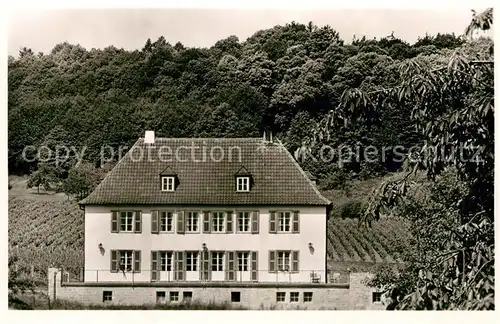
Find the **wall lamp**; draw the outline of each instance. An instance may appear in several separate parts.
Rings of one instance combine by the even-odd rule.
[[[308,245],[310,253],[313,254],[315,249],[314,248],[312,242],[309,242]]]

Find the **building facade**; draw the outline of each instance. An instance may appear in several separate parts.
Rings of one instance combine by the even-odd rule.
[[[259,139],[154,139],[154,134],[151,139],[140,139],[94,191],[81,204],[85,210],[85,282],[162,282],[166,281],[245,282],[327,282],[326,261],[326,218],[329,201],[323,197],[283,145]]]
[[[85,267],[76,281],[70,279],[69,271],[49,268],[49,298],[92,304],[132,305],[158,303],[176,303],[196,300],[202,303],[235,303],[239,306],[252,309],[382,309],[380,294],[362,283],[368,274],[335,273],[327,271],[327,216],[331,203],[319,193],[315,185],[282,144],[258,138],[208,139],[179,139],[155,138],[153,132],[146,132],[145,138],[140,138],[91,194],[80,203],[85,219]]]

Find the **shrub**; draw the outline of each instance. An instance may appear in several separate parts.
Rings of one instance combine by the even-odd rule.
[[[359,200],[351,200],[343,205],[342,207],[341,216],[342,219],[348,218],[352,218],[356,219],[361,217],[364,212],[365,208],[365,203]]]

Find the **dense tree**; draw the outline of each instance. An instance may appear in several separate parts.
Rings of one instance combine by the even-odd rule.
[[[408,105],[412,107],[409,117],[423,137],[420,147],[408,155],[406,166],[409,172],[383,183],[372,198],[363,218],[368,223],[384,214],[396,214],[411,219],[412,231],[416,241],[416,253],[408,253],[405,257],[406,262],[399,270],[379,273],[373,284],[388,288],[394,301],[390,307],[405,309],[494,309],[494,224],[493,205],[494,129],[493,42],[489,39],[473,39],[451,52],[447,51],[428,57],[421,56],[401,62],[399,66],[400,83],[394,86],[380,89],[365,89],[358,83],[345,90],[339,107],[328,115],[318,134],[331,134],[330,126],[340,119],[350,123],[360,120],[366,122],[380,117],[379,112],[382,107],[388,110]],[[466,33],[472,33],[471,28],[489,29],[491,25],[491,9],[475,17]],[[431,181],[426,191],[418,176],[423,171]]]
[[[141,50],[128,51],[114,47],[87,50],[77,44],[60,43],[46,54],[36,55],[29,48],[23,48],[17,58],[10,57],[8,61],[9,113],[9,173],[28,173],[37,167],[37,161],[23,158],[23,151],[28,145],[40,146],[50,139],[54,145],[74,145],[76,152],[84,152],[84,159],[97,166],[101,165],[102,145],[113,147],[115,160],[121,147],[130,147],[145,129],[154,129],[159,136],[260,136],[264,130],[271,131],[294,150],[298,144],[297,131],[289,128],[297,126],[302,114],[312,117],[312,124],[341,102],[343,92],[350,87],[359,87],[365,90],[376,90],[399,82],[397,67],[401,60],[411,56],[434,54],[458,45],[454,35],[428,36],[421,45],[410,45],[392,35],[381,39],[367,40],[363,38],[346,46],[332,26],[292,23],[257,32],[247,40],[241,42],[235,35],[217,41],[211,48],[189,48],[178,42],[172,46],[162,37],[146,40]],[[400,140],[415,141],[407,118],[408,108],[402,109],[389,107],[380,110],[377,124],[358,122],[341,126],[326,144],[393,144]],[[365,164],[345,164],[347,174],[360,175]],[[73,155],[62,167],[62,179],[66,178],[75,161]],[[307,164],[313,173],[323,174],[324,165]],[[393,170],[398,166],[381,165],[368,168]],[[296,138],[288,141],[289,136]]]

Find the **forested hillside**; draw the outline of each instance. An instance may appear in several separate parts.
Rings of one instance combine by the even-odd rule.
[[[339,104],[344,90],[355,87],[372,91],[399,83],[397,65],[402,60],[420,55],[434,55],[448,52],[465,42],[461,38],[451,35],[424,35],[413,45],[392,36],[377,40],[355,39],[347,45],[330,26],[305,25],[293,23],[259,31],[245,41],[233,36],[218,41],[211,48],[186,48],[180,43],[170,44],[162,37],[154,41],[148,39],[141,50],[127,51],[110,46],[104,49],[86,49],[77,44],[60,43],[49,53],[34,53],[29,49],[23,49],[17,58],[9,57],[8,73],[9,105],[9,173],[27,173],[36,168],[36,162],[26,162],[21,155],[27,145],[56,144],[86,148],[85,159],[99,165],[101,145],[130,145],[148,129],[155,130],[158,136],[173,137],[230,137],[261,136],[264,130],[272,131],[293,152],[325,113]],[[378,112],[378,122],[350,124],[337,130],[329,144],[354,144],[384,146],[413,144],[419,139],[408,117],[408,109],[389,109]],[[347,166],[348,174],[367,176],[400,167],[387,161],[373,165],[354,164]],[[320,178],[338,171],[329,165],[307,166]],[[63,166],[67,170],[73,166],[68,163]]]

